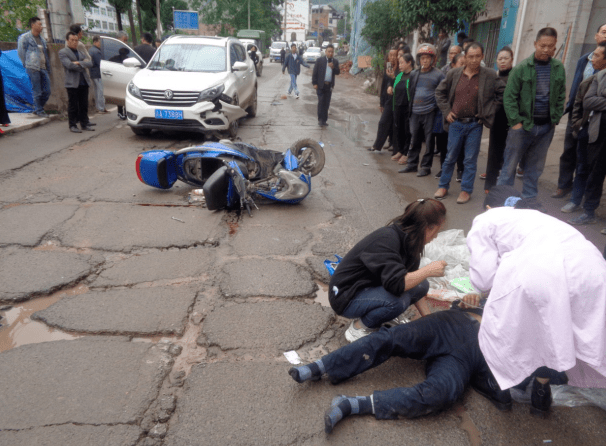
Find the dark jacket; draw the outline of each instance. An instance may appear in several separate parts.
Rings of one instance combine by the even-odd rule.
[[[322,55],[316,62],[313,70],[312,79],[312,85],[323,85],[326,73],[327,61],[327,57]],[[333,65],[332,75],[331,88],[334,88],[335,84],[335,76],[340,74],[339,63],[337,59],[333,57],[332,61]]]
[[[600,135],[602,113],[606,112],[606,68],[594,76],[589,88],[583,99],[583,106],[585,110],[594,112],[591,118],[588,130],[589,134],[589,144],[593,143],[597,141]]]
[[[482,124],[491,129],[494,122],[496,112],[502,104],[503,93],[505,89],[505,85],[498,75],[496,71],[490,68],[480,67],[478,92],[477,117]],[[436,98],[438,105],[442,112],[444,124],[444,129],[448,130],[449,123],[446,119],[450,112],[454,103],[456,88],[465,68],[459,67],[449,71],[445,79],[440,84],[436,90]]]
[[[297,54],[296,60],[293,55],[291,51],[286,57],[283,65],[282,66],[282,70],[283,74],[288,67],[288,73],[293,74],[298,76],[300,73],[300,66],[302,65],[310,69],[310,66],[303,61],[302,57]]]
[[[510,72],[508,81],[503,98],[503,102],[510,128],[522,122],[524,130],[529,131],[534,127],[534,110],[536,95],[537,74],[535,67],[534,53],[516,66]],[[551,69],[549,99],[550,120],[553,125],[557,125],[563,115],[566,89],[566,81],[564,65],[560,61],[552,58],[549,63]]]
[[[589,120],[591,110],[585,110],[583,106],[583,100],[591,85],[595,76],[595,75],[582,81],[578,88],[572,111],[570,117],[572,124],[573,131],[572,134],[577,139],[580,129],[586,125]]]
[[[380,103],[380,107],[385,107],[387,103],[391,101],[393,96],[387,94],[388,87],[393,86],[395,78],[393,79],[389,76],[385,70],[384,72],[383,78],[381,86]],[[395,72],[396,76],[399,73]]]
[[[149,44],[142,44],[135,47],[134,50],[145,62],[147,65],[152,58],[155,53],[156,49]]]
[[[91,68],[89,68],[90,76],[93,79],[101,79],[100,64],[102,57],[101,50],[93,45],[89,51],[93,64]]]
[[[64,68],[64,84],[65,88],[78,88],[80,81],[80,75],[83,74],[87,85],[90,87],[92,83],[86,69],[91,67],[93,62],[89,59],[86,59],[86,55],[78,49],[78,59],[70,48],[62,48],[58,53],[61,62]],[[76,60],[80,64],[75,64]]]
[[[416,259],[411,257],[407,243],[407,234],[394,224],[379,229],[366,236],[350,250],[339,264],[330,280],[329,291],[329,302],[334,311],[341,315],[349,303],[359,292],[366,288],[381,286],[395,296],[401,296],[405,290],[404,276],[409,272],[417,270],[420,263],[420,256]]]
[[[587,65],[589,62],[588,58],[591,52],[584,55],[579,59],[577,63],[573,80],[571,85],[568,103],[566,105],[564,112],[564,114],[572,112],[576,99],[577,92],[580,85],[583,80],[583,75]]]
[[[420,67],[411,72],[409,86],[410,95],[409,100],[409,116],[411,116],[413,112],[412,111],[415,96],[416,88],[419,77],[420,71]],[[441,71],[434,67],[431,69],[441,73]]]

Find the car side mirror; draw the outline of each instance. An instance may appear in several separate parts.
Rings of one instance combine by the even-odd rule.
[[[137,58],[131,57],[132,58],[128,58],[123,61],[123,65],[128,68],[139,68],[141,67],[141,63]]]
[[[248,65],[246,63],[239,61],[238,61],[234,63],[232,67],[232,71],[245,71],[248,69]]]

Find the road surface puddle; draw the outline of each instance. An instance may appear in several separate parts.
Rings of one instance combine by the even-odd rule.
[[[481,434],[473,422],[468,413],[464,407],[460,405],[455,407],[456,414],[461,420],[459,427],[467,433],[469,440],[471,446],[481,446],[482,444]]]
[[[64,297],[73,295],[82,294],[89,290],[85,285],[80,285],[74,288],[57,292],[49,296],[37,298],[21,303],[13,305],[10,309],[0,312],[2,327],[0,327],[0,352],[8,351],[13,348],[28,344],[46,342],[60,340],[72,340],[82,336],[51,328],[41,322],[32,320],[31,315],[36,312],[47,308]]]
[[[313,301],[319,303],[323,306],[330,307],[330,305],[328,297],[328,285],[318,281],[316,281],[316,285],[317,284],[319,288],[316,292],[316,297]]]

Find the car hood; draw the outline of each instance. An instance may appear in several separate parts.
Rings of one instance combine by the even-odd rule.
[[[188,91],[200,91],[215,86],[224,82],[229,74],[225,72],[215,73],[191,72],[165,71],[156,71],[145,69],[140,71],[134,76],[133,81],[136,86],[141,89],[161,90]]]

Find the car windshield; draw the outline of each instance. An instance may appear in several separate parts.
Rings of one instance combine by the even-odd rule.
[[[273,42],[271,48],[278,49],[282,48],[286,46],[286,43],[282,42]]]
[[[309,48],[307,51],[311,53],[318,53],[320,52],[320,48],[314,47],[313,48]]]
[[[149,70],[170,71],[203,72],[221,72],[226,71],[226,52],[225,47],[213,46],[197,44],[186,44],[175,44],[163,45],[155,54],[148,68]]]

